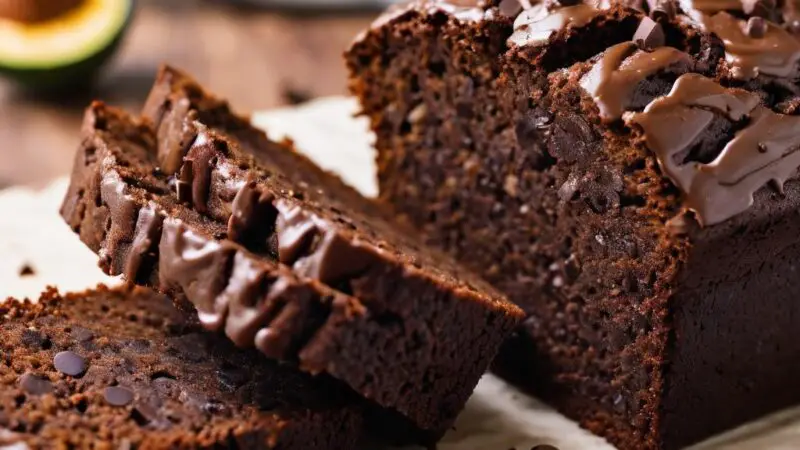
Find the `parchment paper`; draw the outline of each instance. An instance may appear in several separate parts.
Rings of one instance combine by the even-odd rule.
[[[101,282],[111,285],[119,281],[106,276],[96,267],[96,257],[84,247],[58,216],[58,209],[68,181],[60,178],[44,191],[35,192],[24,189],[12,189],[0,192],[0,252],[0,299],[10,296],[35,298],[48,285],[54,285],[64,292],[88,289]],[[582,430],[575,424],[535,399],[528,397],[491,375],[485,375],[466,409],[459,418],[454,429],[439,446],[443,450],[527,450],[538,444],[552,444],[563,450],[614,450],[605,441]],[[356,105],[351,99],[332,98],[319,100],[298,108],[256,113],[253,117],[254,124],[266,128],[273,138],[291,137],[301,149],[326,169],[339,173],[347,181],[367,195],[375,195],[377,191],[371,139],[364,121],[353,119]],[[780,413],[721,436],[694,448],[698,450],[785,450],[800,449],[800,408]],[[31,275],[19,275],[25,265],[34,271]]]

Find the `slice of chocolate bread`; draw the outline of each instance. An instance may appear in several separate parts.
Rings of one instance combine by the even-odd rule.
[[[795,261],[800,255],[800,184],[796,179],[800,141],[800,89],[798,21],[792,2],[775,2],[641,1],[610,2],[434,1],[415,1],[386,15],[356,41],[348,54],[353,91],[359,98],[377,136],[381,197],[422,230],[429,243],[442,246],[477,270],[525,309],[529,317],[500,355],[498,370],[623,449],[676,449],[766,413],[800,402],[800,348],[795,331],[800,325],[800,308]]]
[[[179,177],[173,177],[158,169],[155,135],[151,129],[116,110],[95,103],[87,112],[82,143],[62,214],[86,244],[101,256],[101,267],[110,274],[125,274],[127,279],[156,288],[195,307],[203,324],[210,329],[223,329],[236,344],[255,346],[270,357],[298,362],[303,371],[329,374],[343,381],[366,398],[406,416],[421,430],[416,439],[429,442],[441,436],[461,409],[502,342],[518,322],[521,312],[490,290],[481,291],[453,276],[421,250],[399,249],[377,235],[393,236],[389,230],[366,228],[363,223],[350,221],[344,212],[304,198],[301,191],[292,189],[282,176],[258,170],[244,154],[234,160],[234,144],[194,121],[184,126],[197,129]]]
[[[168,298],[143,288],[108,289],[101,286],[98,290],[61,296],[55,291],[47,291],[37,303],[9,300],[0,306],[3,357],[0,361],[0,446],[17,449],[78,448],[202,449],[223,448],[269,449],[354,449],[362,431],[360,400],[332,379],[310,376],[258,356],[256,351],[236,349],[228,340],[187,321]]]

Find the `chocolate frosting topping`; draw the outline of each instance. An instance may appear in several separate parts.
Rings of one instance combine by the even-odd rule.
[[[359,274],[367,269],[375,260],[375,250],[372,246],[362,245],[342,235],[325,221],[283,200],[279,200],[274,204],[279,212],[277,230],[280,261],[286,264],[294,264],[294,271],[300,275],[330,284]]]
[[[180,287],[187,297],[196,307],[201,317],[206,313],[212,313],[216,311],[215,300],[224,288],[228,262],[234,250],[224,241],[218,241],[201,236],[188,229],[181,220],[169,217],[163,221],[163,232],[159,246],[160,258],[160,268],[159,275],[162,285]]]
[[[113,218],[112,223],[112,227],[108,232],[119,235],[128,236],[134,234],[134,229],[136,209],[133,201],[127,196],[126,185],[123,181],[119,173],[115,171],[107,171],[104,176],[101,183],[101,199],[108,205],[109,211]]]
[[[741,0],[679,0],[679,5],[683,11],[690,11],[694,10],[706,13],[714,13],[722,11],[739,11],[743,9],[743,4]]]
[[[544,4],[540,4],[522,12],[514,22],[514,32],[508,39],[509,44],[520,46],[532,45],[536,46],[545,44],[554,33],[569,27],[583,27],[600,14],[600,10],[588,4],[581,4],[560,8],[552,12],[548,11]]]
[[[686,72],[691,61],[689,55],[674,48],[668,47],[660,47],[651,52],[639,50],[634,42],[623,42],[608,49],[590,71],[582,78],[580,83],[582,88],[593,97],[599,109],[601,118],[606,121],[612,121],[620,118],[629,107],[633,95],[640,83],[660,70],[670,66],[682,64],[681,72]]]
[[[227,229],[229,239],[241,244],[254,243],[256,247],[268,249],[272,253],[276,253],[274,242],[274,225],[277,219],[277,211],[272,205],[273,199],[271,195],[256,188],[256,182],[245,182],[237,192],[231,205],[231,212]],[[235,185],[239,183],[231,183]]]
[[[800,59],[800,42],[790,34],[782,27],[772,22],[764,21],[761,27],[748,26],[747,22],[740,20],[725,12],[721,12],[713,16],[704,18],[704,24],[707,29],[721,38],[725,44],[726,60],[730,66],[734,77],[740,79],[749,79],[761,74],[765,74],[779,77],[787,77],[795,75],[798,71],[798,63]]]
[[[781,186],[800,167],[800,117],[779,114],[759,105],[758,95],[742,90],[725,88],[712,80],[695,74],[687,74],[679,78],[669,95],[655,100],[641,113],[631,115],[627,121],[642,127],[646,144],[656,155],[663,170],[685,194],[687,207],[695,212],[703,225],[715,224],[741,213],[752,205],[754,193],[771,181]],[[734,123],[747,123],[711,162],[685,161],[686,151],[696,145],[712,122],[719,117]]]
[[[278,253],[280,262],[287,264],[292,264],[307,251],[318,232],[318,225],[315,217],[305,212],[302,208],[290,205],[284,202],[280,202],[276,206],[278,210],[277,224],[276,228],[278,244]]]
[[[133,241],[129,250],[123,274],[127,280],[133,282],[138,279],[138,274],[146,258],[154,253],[155,248],[158,244],[161,232],[161,226],[163,222],[163,217],[157,213],[151,205],[140,209],[137,222]]]
[[[204,130],[199,130],[196,138],[184,158],[184,167],[190,166],[192,170],[187,170],[181,169],[181,176],[185,172],[191,175],[191,192],[192,202],[196,210],[201,213],[207,212],[207,207],[208,195],[211,178],[211,173],[212,167],[215,163],[218,150],[215,142],[212,141]],[[189,180],[182,179],[181,181],[189,182]]]

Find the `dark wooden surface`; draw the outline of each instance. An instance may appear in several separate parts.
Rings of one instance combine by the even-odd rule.
[[[78,132],[82,110],[93,97],[138,111],[150,87],[156,70],[161,62],[168,62],[191,72],[214,91],[229,98],[236,108],[245,112],[288,104],[296,94],[313,97],[346,93],[346,74],[341,55],[354,36],[373,19],[375,12],[361,12],[330,14],[287,13],[278,11],[244,10],[215,2],[195,0],[140,0],[138,13],[120,51],[93,92],[59,100],[35,98],[0,80],[0,186],[21,185],[42,186],[55,177],[69,173],[73,155],[78,143]]]

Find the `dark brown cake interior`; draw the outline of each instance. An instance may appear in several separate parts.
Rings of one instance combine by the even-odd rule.
[[[694,72],[729,87],[747,88],[770,110],[794,115],[798,95],[796,66],[786,78],[762,75],[743,81],[735,76],[719,36],[704,32],[684,16],[651,13],[655,3],[629,2],[640,11],[618,5],[599,11],[583,25],[558,27],[538,45],[509,45],[517,13],[503,15],[501,2],[422,2],[392,13],[358,39],[347,56],[353,75],[352,87],[378,136],[380,195],[420,229],[432,245],[442,246],[488,279],[530,314],[501,355],[497,369],[623,449],[678,448],[734,425],[800,400],[800,391],[789,387],[788,374],[800,374],[798,364],[789,364],[800,352],[788,331],[797,327],[796,289],[785,285],[793,268],[775,261],[791,260],[798,245],[797,183],[791,179],[778,190],[768,185],[758,190],[754,207],[724,223],[700,229],[696,216],[680,214],[685,199],[643,140],[643,130],[619,117],[608,119],[580,82],[612,51],[628,44],[631,54],[640,51],[632,41],[648,10],[664,32],[659,51],[680,51],[689,56],[620,85],[611,93],[630,92],[624,110],[638,113],[656,97],[667,94],[681,75]],[[733,122],[719,113],[680,162],[708,163],[736,133],[751,125],[750,118]],[[792,28],[788,7],[769,13],[780,27]],[[770,306],[765,308],[759,292],[770,292]],[[681,2],[680,7],[691,4],[714,9],[708,2]],[[740,10],[729,12],[736,18],[751,15]],[[683,129],[672,123],[676,136]],[[560,7],[546,3],[553,13]]]
[[[445,286],[424,274],[425,268],[401,266],[374,255],[365,271],[353,274],[346,284],[328,285],[279,263],[271,252],[256,254],[228,238],[232,221],[211,220],[179,200],[181,179],[168,176],[156,168],[156,147],[153,130],[120,111],[96,102],[86,113],[83,145],[77,155],[71,186],[62,208],[62,215],[87,245],[101,256],[101,267],[110,274],[125,274],[130,280],[157,288],[196,309],[206,327],[223,330],[238,345],[254,345],[269,357],[296,362],[304,372],[331,374],[374,403],[406,416],[416,427],[412,427],[397,414],[384,413],[386,420],[377,420],[411,431],[388,434],[391,439],[431,442],[441,437],[461,409],[502,342],[518,320],[518,312],[506,303],[494,303],[468,290]],[[194,162],[195,151],[215,150],[213,133],[203,134],[204,145],[191,147],[185,161]],[[215,169],[207,173],[213,182],[216,173],[241,171],[239,165],[222,166],[224,154],[215,154]],[[228,178],[217,185],[229,185]]]
[[[330,379],[310,377],[261,357],[255,351],[237,349],[224,338],[206,332],[185,319],[164,296],[139,288],[112,290],[103,287],[91,292],[62,296],[50,290],[36,304],[11,300],[0,307],[3,338],[0,377],[4,386],[0,398],[1,443],[25,442],[32,448],[86,448],[101,445],[138,448],[259,448],[264,449],[353,448],[360,435],[361,408]]]
[[[154,122],[159,136],[159,163],[166,174],[177,174],[181,169],[173,161],[183,160],[175,155],[186,155],[200,133],[206,139],[213,141],[216,153],[212,164],[210,186],[201,191],[211,191],[201,202],[194,199],[194,207],[227,224],[231,215],[231,203],[236,192],[223,188],[242,180],[252,181],[259,192],[268,192],[275,202],[284,202],[288,205],[301,205],[302,209],[324,221],[347,241],[358,241],[366,247],[380,250],[386,257],[396,259],[396,264],[411,268],[423,268],[419,275],[448,286],[467,289],[502,308],[501,295],[481,279],[437,251],[421,247],[411,231],[391,222],[391,213],[344,184],[337,176],[323,171],[306,157],[297,153],[290,143],[278,143],[269,140],[263,132],[252,127],[246,119],[232,112],[227,103],[208,93],[189,76],[171,67],[164,67],[159,74],[156,85],[144,109],[144,115]],[[171,130],[181,130],[179,141],[172,137]],[[277,212],[268,213],[264,216],[275,217]],[[224,165],[224,170],[212,167]],[[269,241],[270,236],[260,239]]]

